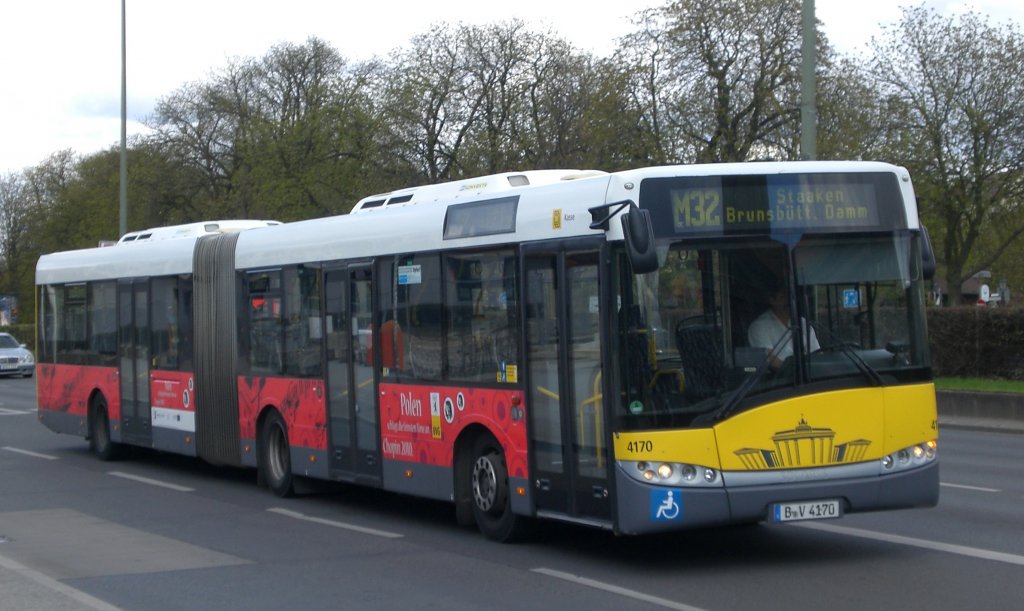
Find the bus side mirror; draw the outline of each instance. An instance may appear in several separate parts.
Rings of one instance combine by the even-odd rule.
[[[635,274],[644,274],[658,270],[658,259],[655,247],[653,228],[649,212],[639,208],[633,208],[630,212],[623,214],[621,218],[626,249],[628,258]]]
[[[936,272],[936,260],[928,232],[923,223],[920,227],[921,233],[921,253],[922,259],[921,266],[922,279],[929,280],[933,278]]]

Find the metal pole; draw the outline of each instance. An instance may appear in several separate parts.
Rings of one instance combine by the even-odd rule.
[[[119,237],[127,233],[127,207],[128,203],[127,192],[127,154],[126,131],[127,112],[126,89],[126,15],[125,6],[126,0],[121,0],[122,21],[121,26],[121,128],[120,159],[120,171],[119,175],[120,193]]]
[[[815,73],[816,57],[816,37],[814,0],[803,0],[802,17],[801,107],[801,159],[812,160],[816,159],[816,77]]]

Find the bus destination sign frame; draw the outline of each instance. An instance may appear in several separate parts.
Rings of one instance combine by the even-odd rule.
[[[658,178],[645,180],[641,188],[641,206],[651,211],[657,233],[661,237],[747,233],[888,230],[907,227],[903,214],[894,214],[887,202],[899,200],[899,188],[893,175],[879,174],[802,174]]]

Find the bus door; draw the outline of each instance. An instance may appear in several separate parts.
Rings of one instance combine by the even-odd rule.
[[[330,448],[330,467],[332,475],[339,479],[369,483],[380,483],[380,455],[377,426],[377,411],[373,364],[371,360],[373,275],[371,266],[369,264],[328,270],[325,275],[326,304],[324,322],[325,326]]]
[[[122,440],[147,446],[151,439],[150,388],[150,331],[149,292],[148,280],[125,280],[118,283],[119,372],[121,401],[121,426]]]
[[[526,294],[528,413],[537,509],[539,513],[550,512],[587,520],[610,519],[611,503],[609,487],[610,457],[603,401],[599,322],[601,318],[599,247],[587,240],[588,249],[569,249],[544,252],[531,248],[525,257]]]

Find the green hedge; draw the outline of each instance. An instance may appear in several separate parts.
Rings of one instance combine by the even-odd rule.
[[[934,374],[938,377],[971,377],[1016,380],[1024,380],[1024,310],[1013,308],[970,307],[929,308],[927,312],[929,339]]]

